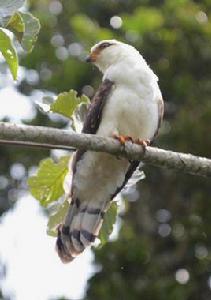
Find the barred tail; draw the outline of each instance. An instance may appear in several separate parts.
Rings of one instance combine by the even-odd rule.
[[[84,201],[81,203],[79,199],[76,199],[71,202],[68,213],[66,217],[65,223],[59,227],[58,232],[58,236],[56,244],[56,248],[59,256],[63,263],[67,263],[73,260],[77,256],[84,251],[84,249],[93,243],[98,235],[103,222],[104,215],[110,204],[110,201],[105,201],[100,203],[96,203],[96,201]]]

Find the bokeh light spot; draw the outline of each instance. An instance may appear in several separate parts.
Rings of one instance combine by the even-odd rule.
[[[161,224],[160,226],[159,224],[158,231],[159,235],[163,237],[167,237],[171,232],[171,228],[169,224]]]
[[[55,47],[60,47],[64,45],[64,39],[62,35],[58,33],[56,34],[54,34],[51,39],[51,44]]]
[[[178,269],[175,274],[176,281],[180,283],[181,284],[186,284],[189,280],[190,276],[188,271],[185,269]]]
[[[57,15],[58,15],[62,12],[63,8],[62,3],[60,1],[54,0],[55,1],[51,1],[49,5],[49,10],[52,14]]]
[[[208,18],[206,13],[202,11],[199,11],[196,15],[195,17],[198,22],[202,24],[205,23],[209,22],[208,21]]]
[[[56,56],[58,59],[63,61],[67,59],[69,55],[68,50],[64,47],[61,47],[57,48],[55,52]]]
[[[163,223],[164,223],[168,222],[171,218],[171,214],[168,210],[164,209],[159,209],[156,214],[156,219],[157,217],[158,222]]]
[[[203,259],[207,257],[208,256],[208,252],[207,248],[203,245],[201,244],[197,244],[195,247],[195,256],[199,259]]]
[[[89,85],[85,85],[82,90],[83,94],[84,94],[89,97],[92,97],[94,95],[94,91],[93,87]]]
[[[17,163],[13,164],[10,168],[10,174],[13,179],[20,180],[25,176],[26,171],[24,165],[20,163]]]
[[[74,56],[78,56],[82,54],[83,48],[79,43],[73,43],[71,44],[70,44],[68,48],[70,55]]]
[[[121,28],[122,24],[122,20],[121,17],[117,16],[113,16],[112,18],[111,16],[110,23],[111,27],[114,27],[112,28],[117,29]]]

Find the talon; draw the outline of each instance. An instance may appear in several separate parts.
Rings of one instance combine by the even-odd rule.
[[[125,136],[125,140],[128,141],[129,141],[133,143],[134,141],[134,139],[130,136]]]
[[[126,141],[130,140],[128,138],[130,137],[115,134],[114,134],[112,135],[114,139],[118,140],[121,144],[121,145],[125,145]]]
[[[151,141],[147,139],[145,140],[137,139],[133,139],[133,138],[129,136],[126,136],[114,134],[112,135],[114,139],[118,140],[121,144],[121,145],[125,145],[126,142],[129,141],[135,144],[140,145],[144,147],[145,147],[149,146],[151,142],[149,142]]]
[[[137,139],[136,138],[135,143],[144,147],[146,147],[150,145],[150,140],[146,139],[146,140]]]

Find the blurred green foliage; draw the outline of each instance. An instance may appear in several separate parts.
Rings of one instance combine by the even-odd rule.
[[[104,245],[104,244],[108,242],[109,237],[113,231],[113,228],[116,221],[117,213],[117,204],[114,200],[114,202],[112,202],[106,214],[105,215],[103,222],[102,227],[100,230],[99,236],[100,242],[101,242],[100,247]]]
[[[211,0],[198,1],[188,0],[113,0],[109,1],[99,0],[75,0],[69,1],[31,0],[29,9],[40,20],[42,28],[36,47],[31,54],[21,54],[20,64],[28,70],[35,69],[40,79],[32,84],[26,76],[20,84],[19,89],[28,96],[36,90],[49,91],[57,93],[74,89],[91,97],[98,85],[101,77],[96,69],[84,63],[83,60],[91,45],[104,38],[115,38],[133,45],[141,52],[158,76],[165,103],[165,118],[157,143],[160,147],[210,157],[211,143],[210,135],[211,103]],[[121,216],[122,224],[118,239],[106,244],[103,248],[94,250],[98,272],[89,280],[85,299],[113,299],[176,300],[208,300],[211,296],[211,210],[210,206],[211,192],[209,179],[180,174],[174,171],[145,166],[146,179],[138,185],[139,196],[136,201],[125,202],[125,212]],[[8,174],[7,170],[14,161],[21,161],[27,168],[37,163],[47,152],[35,150],[27,151],[23,150],[15,151],[9,148],[0,148],[0,155],[3,174]],[[38,112],[32,124],[62,126],[66,124],[63,120],[55,122]],[[122,26],[115,29],[110,24],[110,19],[115,16],[122,17]],[[129,201],[135,198],[128,194]],[[11,180],[7,190],[13,185]]]

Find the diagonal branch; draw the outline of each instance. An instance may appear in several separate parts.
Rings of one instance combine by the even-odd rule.
[[[211,175],[211,159],[170,151],[165,150],[153,147],[146,147],[146,150],[141,146],[136,145],[129,142],[124,146],[121,146],[118,141],[111,138],[85,134],[73,134],[66,130],[62,130],[53,128],[37,126],[19,125],[0,122],[0,144],[18,145],[25,146],[51,148],[73,150],[73,148],[80,149],[104,152],[119,156],[125,157],[130,160],[139,160],[156,166],[160,166],[191,174],[210,177]]]

